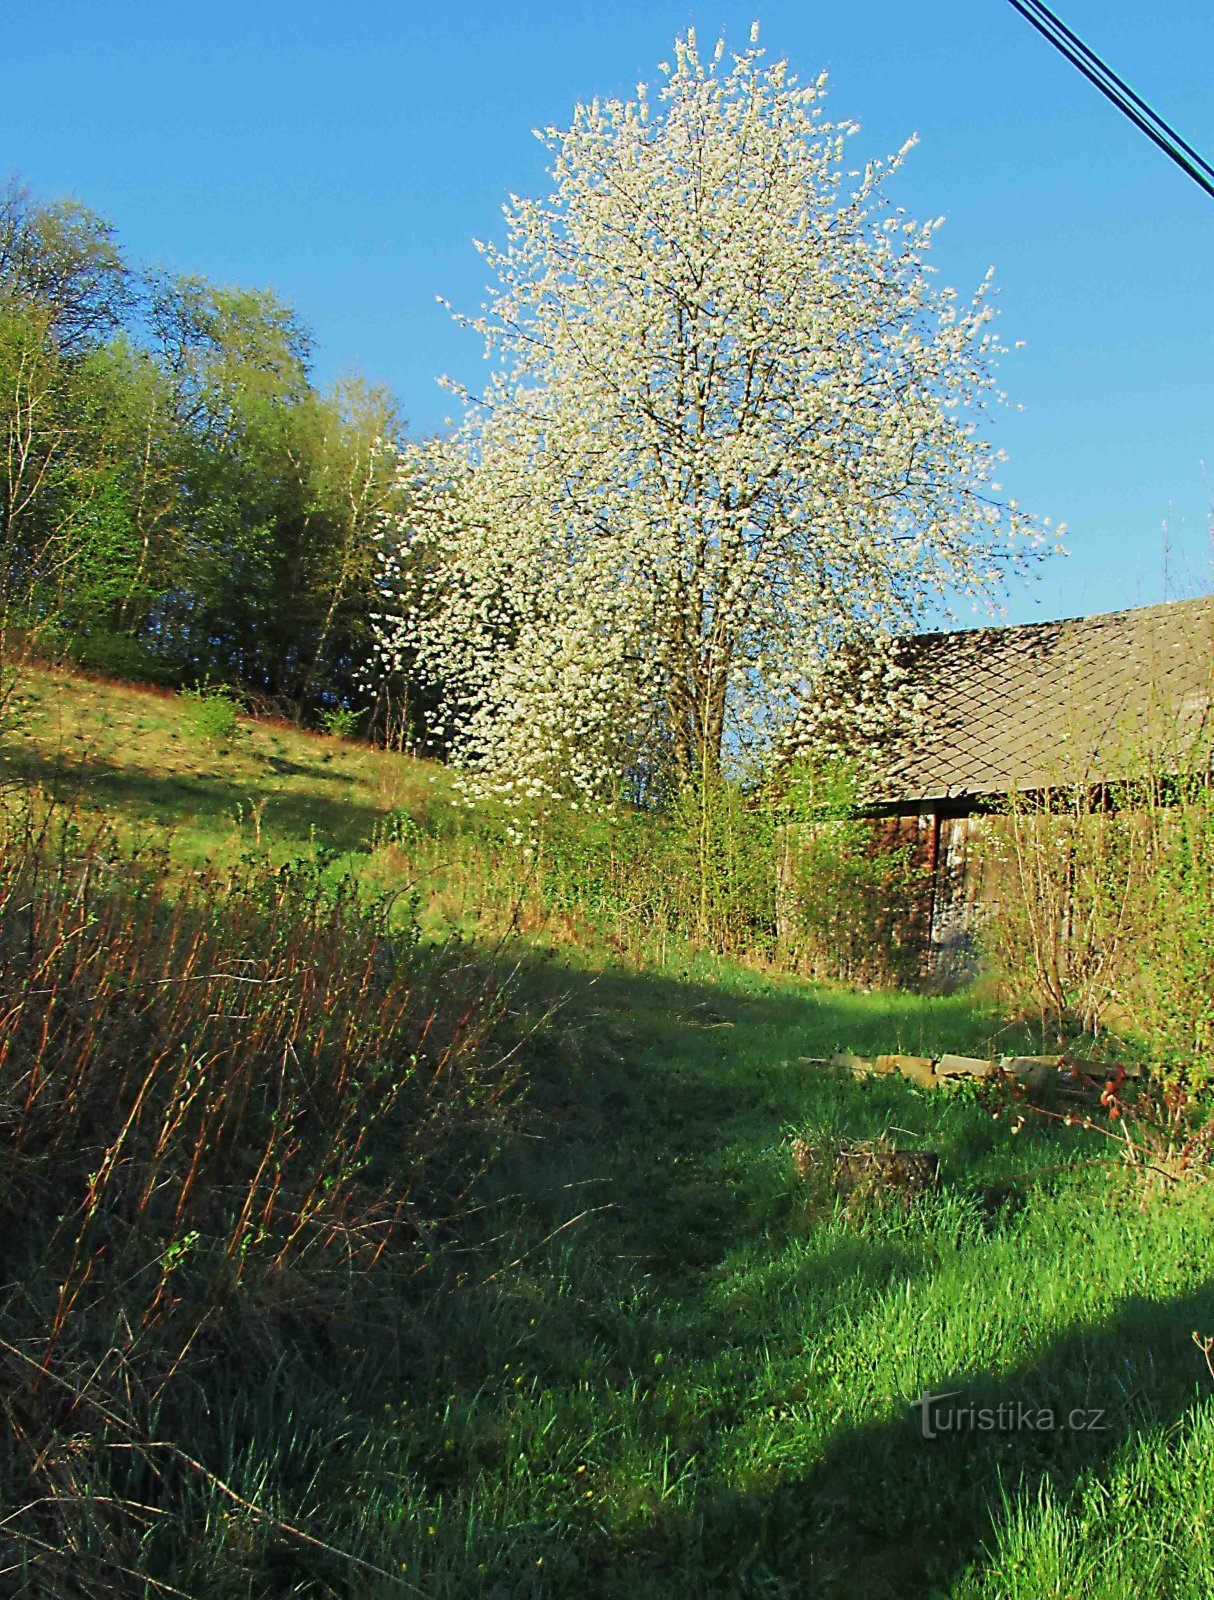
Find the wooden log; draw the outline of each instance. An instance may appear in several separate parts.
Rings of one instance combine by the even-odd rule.
[[[995,1060],[950,1054],[944,1054],[935,1061],[936,1076],[956,1078],[989,1078],[998,1072],[998,1064]]]
[[[880,1055],[875,1059],[878,1072],[895,1073],[923,1087],[935,1087],[938,1083],[934,1070],[934,1058],[897,1054]]]

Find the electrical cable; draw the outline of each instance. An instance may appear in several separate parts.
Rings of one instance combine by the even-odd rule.
[[[1110,68],[1040,0],[1009,0],[1010,4],[1137,127],[1199,185],[1210,197],[1214,199],[1214,168]]]

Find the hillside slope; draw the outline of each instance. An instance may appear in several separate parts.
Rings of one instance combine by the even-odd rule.
[[[469,1060],[469,1130],[408,1194],[401,1248],[379,1255],[380,1212],[317,1211],[327,1237],[361,1241],[375,1267],[317,1272],[324,1258],[268,1262],[242,1290],[212,1229],[208,1206],[228,1207],[223,1170],[160,1254],[155,1316],[174,1327],[190,1284],[212,1295],[166,1411],[118,1384],[141,1350],[122,1318],[149,1280],[136,1252],[104,1297],[95,1290],[135,1183],[120,1165],[124,1104],[107,1107],[117,1134],[108,1212],[88,1212],[95,1257],[72,1257],[87,1319],[64,1318],[82,1354],[64,1378],[54,1322],[56,1277],[11,1264],[0,1308],[0,1365],[14,1395],[4,1421],[42,1476],[7,1481],[1,1530],[46,1529],[45,1491],[82,1542],[56,1555],[17,1541],[0,1577],[14,1595],[172,1592],[218,1600],[278,1596],[673,1600],[688,1595],[857,1600],[1203,1600],[1214,1588],[1214,1379],[1193,1334],[1214,1335],[1208,1255],[1210,1184],[1159,1192],[1098,1131],[1024,1115],[1023,1105],[885,1079],[856,1080],[821,1063],[834,1049],[986,1052],[1031,1049],[1033,1038],[965,995],[939,999],[827,989],[681,947],[619,952],[601,927],[529,896],[492,816],[463,809],[445,773],[423,763],[264,723],[209,742],[190,729],[187,701],[48,673],[29,675],[0,746],[5,800],[54,793],[63,819],[104,815],[131,841],[166,840],[183,878],[210,861],[210,945],[184,975],[150,919],[135,978],[112,989],[114,1057],[124,1084],[142,1079],[123,1007],[132,1003],[176,1072],[157,984],[204,974],[196,1006],[174,991],[217,1061],[246,1064],[272,1129],[306,1127],[319,1050],[342,1082],[343,1039],[374,1048],[347,974],[367,973],[424,1010],[417,1034],[431,1041],[460,985],[476,978],[507,1025]],[[353,869],[360,884],[397,894],[456,964],[412,967],[352,918],[328,937],[315,884]],[[835,1194],[828,1161],[801,1175],[795,1151],[883,1150],[891,1145],[939,1157],[939,1188]],[[38,958],[66,976],[66,1036],[87,1038],[108,938],[77,892],[74,865],[60,887],[79,931]],[[285,893],[311,931],[290,976],[308,995],[318,963],[331,973],[301,1040],[273,964],[294,955]],[[8,1246],[32,1251],[65,1203],[58,1166],[34,1215],[24,1180],[8,1197],[27,1213]],[[262,992],[233,1005],[215,978],[244,973],[244,927],[263,935]],[[226,915],[224,864],[246,872],[280,919],[266,930],[245,892],[240,923]],[[404,1145],[390,1109],[368,1154],[377,1183],[397,1177]],[[40,965],[21,991],[32,1022],[1,1064],[12,1074],[39,1040]],[[89,1122],[77,1149],[49,1116],[86,1201],[96,1186]],[[11,903],[9,973],[28,961],[25,881]],[[425,1057],[408,1033],[387,1038],[386,1084]],[[263,1017],[256,1060],[228,1051],[233,1018]],[[263,870],[292,856],[312,863],[302,896]],[[239,1215],[252,1266],[267,1242],[245,1206]],[[947,1396],[949,1420],[923,1430],[923,1395]],[[299,1096],[285,1125],[277,1111],[287,1061]],[[506,1096],[496,1087],[504,1050],[524,1077]],[[290,1232],[291,1189],[273,1184],[279,1221]],[[157,1451],[172,1447],[194,1463],[172,1474]],[[193,1179],[191,1140],[179,1138],[181,1167]],[[165,1206],[164,1172],[142,1192]],[[365,1120],[352,1083],[348,1126]],[[259,1181],[258,1151],[235,1160]]]

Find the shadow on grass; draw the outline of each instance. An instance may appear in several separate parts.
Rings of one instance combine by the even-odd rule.
[[[265,805],[266,822],[278,837],[306,843],[315,834],[328,846],[347,850],[366,843],[383,817],[383,809],[341,796],[264,791],[262,776],[230,777],[182,772],[157,773],[136,766],[116,763],[94,753],[71,756],[0,755],[0,772],[16,783],[35,782],[66,804],[85,799],[91,808],[105,807],[131,819],[152,820],[164,828],[197,827],[210,830],[236,826],[239,813],[249,811],[250,792],[258,793]],[[343,775],[283,762],[287,769],[320,781],[349,782]]]
[[[526,1039],[531,1092],[519,1127],[481,1188],[485,1233],[453,1261],[453,1277],[470,1262],[462,1293],[401,1292],[361,1341],[368,1374],[354,1383],[335,1350],[310,1353],[303,1334],[282,1409],[315,1420],[316,1459],[341,1470],[343,1441],[384,1429],[385,1448],[399,1450],[398,1423],[381,1417],[390,1390],[429,1389],[436,1415],[428,1453],[407,1475],[435,1497],[425,1515],[452,1528],[453,1594],[604,1596],[848,1595],[853,1600],[915,1600],[952,1584],[997,1532],[1002,1493],[1051,1483],[1062,1496],[1141,1432],[1182,1419],[1199,1390],[1192,1330],[1214,1331],[1214,1295],[1208,1285],[1171,1301],[1132,1300],[1101,1325],[1075,1326],[1006,1372],[940,1366],[932,1386],[964,1407],[1099,1408],[1103,1429],[941,1429],[928,1441],[913,1410],[834,1428],[809,1468],[760,1462],[744,1483],[728,1448],[758,1403],[770,1341],[784,1366],[803,1361],[837,1314],[861,1319],[878,1295],[933,1271],[932,1249],[888,1235],[823,1236],[802,1261],[814,1284],[795,1325],[765,1320],[795,1216],[786,1135],[813,1123],[849,1138],[871,1138],[895,1123],[939,1145],[948,1183],[962,1187],[997,1139],[980,1107],[886,1082],[859,1083],[806,1061],[837,1048],[981,1049],[998,1023],[967,1000],[862,997],[691,964],[684,975],[565,970],[531,956],[468,951],[492,988],[517,967],[521,1025],[561,1001],[547,1025]],[[55,779],[113,804],[150,809],[166,821],[227,820],[244,795],[236,781],[161,778],[95,759],[62,763]],[[248,1410],[247,1451],[287,1506],[311,1494],[311,1480],[281,1421],[256,1411],[265,1376],[253,1362],[244,1378],[233,1368],[208,1398],[206,1419]],[[580,1506],[576,1461],[591,1439],[618,1488],[634,1472],[640,1513],[594,1523],[599,1510]],[[275,831],[348,829],[366,837],[379,813],[348,801],[284,797]],[[491,1586],[471,1576],[498,1517],[516,1539],[512,1570]],[[536,1385],[530,1406],[553,1405],[551,1429],[519,1439],[527,1413],[513,1390],[521,1351]],[[219,1419],[180,1443],[222,1464]],[[398,1561],[426,1520],[409,1512],[384,1541]],[[318,1532],[355,1496],[353,1478],[327,1497]],[[398,1456],[388,1459],[385,1495],[402,1495]],[[686,1487],[667,1496],[662,1457]],[[278,1553],[285,1564],[315,1559],[292,1544]],[[567,1582],[557,1578],[561,1545],[574,1563]],[[1077,1142],[1059,1134],[1049,1148],[1065,1155]],[[456,1216],[453,1244],[472,1231]],[[829,1403],[807,1386],[806,1405]]]
[[[933,1404],[907,1407],[891,1418],[853,1427],[834,1436],[818,1469],[765,1493],[718,1496],[698,1509],[705,1533],[706,1567],[720,1581],[716,1593],[800,1592],[868,1600],[900,1600],[946,1593],[970,1566],[992,1550],[1002,1518],[1004,1498],[1024,1494],[1031,1503],[1046,1484],[1063,1503],[1086,1474],[1102,1474],[1138,1437],[1179,1423],[1213,1388],[1193,1331],[1214,1331],[1214,1280],[1174,1300],[1133,1297],[1107,1322],[1076,1325],[1012,1371],[942,1370],[932,1386]],[[794,1583],[790,1592],[771,1589],[780,1578]]]
[[[786,1368],[841,1316],[862,1318],[876,1296],[934,1271],[931,1243],[881,1234],[825,1235],[803,1263],[813,1285],[795,1330],[764,1321],[763,1270],[788,1244],[788,1182],[780,1193],[783,1130],[816,1115],[852,1137],[871,1137],[899,1121],[930,1133],[944,1153],[948,1187],[963,1193],[990,1119],[981,1107],[886,1083],[858,1083],[777,1052],[795,1038],[807,1056],[882,1046],[881,1030],[916,1028],[925,1047],[964,1049],[988,1035],[993,1019],[960,999],[934,1005],[809,989],[737,980],[733,987],[647,974],[584,974],[529,967],[522,985],[537,1000],[564,991],[568,1020],[539,1041],[530,1135],[494,1175],[540,1234],[568,1218],[570,1190],[603,1207],[578,1227],[578,1288],[528,1340],[529,1360],[554,1393],[633,1393],[636,1435],[693,1463],[685,1492],[566,1540],[571,1585],[541,1592],[612,1596],[676,1593],[895,1600],[944,1595],[995,1544],[1007,1498],[1049,1487],[1064,1501],[1086,1473],[1103,1473],[1141,1435],[1179,1422],[1212,1387],[1192,1333],[1214,1331],[1214,1280],[1176,1298],[1130,1298],[1106,1321],[1081,1320],[1010,1365],[958,1368],[923,1352],[935,1396],[926,1439],[921,1411],[902,1400],[892,1412],[828,1429],[813,1466],[762,1463],[745,1479],[720,1454],[730,1430],[748,1423],[773,1338]],[[1083,1148],[1069,1130],[1040,1136],[1040,1164]],[[1033,1136],[1013,1142],[997,1131],[996,1164],[1023,1163]],[[454,1353],[443,1382],[482,1382],[481,1347],[466,1375]],[[543,1303],[545,1273],[561,1270],[540,1256],[530,1278],[531,1308]],[[510,1318],[509,1293],[479,1314]],[[981,1296],[981,1247],[974,1248],[972,1294]],[[806,1403],[831,1408],[837,1401],[810,1385]],[[459,1482],[443,1474],[436,1487],[459,1496]],[[728,1293],[724,1284],[741,1260],[745,1266]]]

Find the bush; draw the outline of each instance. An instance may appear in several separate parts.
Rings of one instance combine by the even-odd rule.
[[[546,912],[582,919],[631,957],[666,959],[672,943],[683,942],[729,956],[773,961],[809,976],[892,986],[920,980],[924,927],[914,908],[924,902],[924,870],[914,845],[854,812],[855,775],[841,764],[812,774],[803,770],[787,793],[778,798],[724,777],[687,787],[660,811],[563,807],[533,818],[505,817],[486,804],[479,816],[482,846],[495,859],[497,880],[508,897],[533,897]]]
[[[1031,797],[1013,797],[989,830],[987,862],[992,874],[994,910],[981,937],[987,961],[1003,995],[1061,1035],[1069,1025],[1094,1033],[1110,1025],[1137,1033],[1157,1060],[1208,1076],[1214,1071],[1214,789],[1211,785],[1211,743],[1208,730],[1184,747],[1152,741],[1125,760],[1132,777],[1097,788],[1074,785]]]
[[[198,688],[182,690],[179,696],[184,709],[183,724],[187,732],[200,741],[216,746],[229,745],[238,731],[237,704],[233,690],[224,685],[205,685]]]
[[[1060,1033],[1069,1025],[1096,1032],[1121,987],[1131,946],[1141,942],[1147,910],[1149,825],[1137,810],[1109,808],[1102,794],[1082,785],[1029,796],[1013,795],[984,835],[983,852],[995,909],[979,935],[985,960],[1003,995],[1024,1013],[1037,1012],[1044,1025]]]
[[[620,947],[664,959],[671,941],[690,941],[722,954],[770,956],[774,952],[776,886],[771,813],[736,783],[721,780],[687,789],[659,813],[620,807],[611,810],[560,808],[531,823],[505,827],[501,847],[517,858],[516,879],[519,889],[531,887],[550,911],[584,917]]]
[[[64,640],[64,652],[72,663],[79,668],[108,678],[167,686],[180,682],[174,667],[145,642],[128,634],[94,628],[68,637]]]
[[[788,797],[790,821],[784,833],[779,871],[781,882],[781,943],[786,962],[807,976],[881,987],[916,986],[923,977],[924,946],[928,931],[924,914],[927,867],[919,859],[916,844],[903,836],[895,819],[884,821],[860,815],[857,803],[858,775],[851,763],[840,760],[801,767],[793,779]]]
[[[783,932],[789,964],[807,976],[877,987],[915,987],[921,981],[926,927],[920,908],[924,901],[924,871],[913,844],[886,834],[879,822],[858,818],[803,824],[790,842]]]
[[[320,720],[323,730],[331,736],[344,740],[353,739],[364,714],[358,710],[342,706],[323,711]]]

